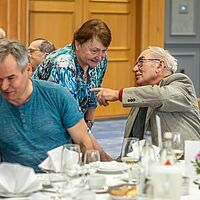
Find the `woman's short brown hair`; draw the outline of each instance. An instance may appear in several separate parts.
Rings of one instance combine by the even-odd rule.
[[[74,34],[74,36],[72,42],[73,47],[75,50],[75,41],[78,41],[80,45],[91,39],[94,37],[95,37],[99,38],[102,43],[105,47],[108,47],[110,45],[111,39],[111,32],[107,25],[101,20],[99,19],[93,19],[86,21]]]

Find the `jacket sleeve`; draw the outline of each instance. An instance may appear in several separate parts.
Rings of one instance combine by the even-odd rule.
[[[150,107],[158,109],[159,111],[176,112],[183,112],[191,110],[191,108],[195,106],[196,104],[196,98],[194,89],[193,85],[191,81],[186,75],[175,74],[170,76],[170,78],[166,78],[166,80],[161,81],[160,85],[149,86],[142,86],[129,88],[125,88],[123,91],[123,95],[122,100],[124,108],[125,107],[135,107],[133,106],[142,107]]]

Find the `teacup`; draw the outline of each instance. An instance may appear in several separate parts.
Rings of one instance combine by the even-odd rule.
[[[89,175],[88,178],[88,184],[91,189],[99,189],[104,188],[104,187],[106,183],[106,177],[102,175],[98,175],[94,174],[96,175]]]

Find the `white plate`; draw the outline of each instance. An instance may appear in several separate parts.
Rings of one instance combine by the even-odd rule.
[[[32,193],[0,193],[0,197],[14,198],[19,197],[27,197]]]
[[[117,196],[111,195],[112,199],[115,200],[136,200],[136,197],[124,196]]]
[[[90,190],[98,194],[99,192],[99,194],[103,193],[107,193],[108,189],[108,187],[103,187],[105,188],[93,189],[90,188]]]
[[[116,162],[117,161],[113,161],[109,162],[101,162],[99,167],[97,171],[99,172],[108,173],[116,173],[120,172],[125,171],[127,170],[129,166],[124,163]]]

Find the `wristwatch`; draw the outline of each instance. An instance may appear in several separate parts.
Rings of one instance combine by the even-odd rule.
[[[85,122],[86,122],[88,127],[91,128],[92,128],[92,127],[94,123],[94,121],[92,120],[85,120]]]

